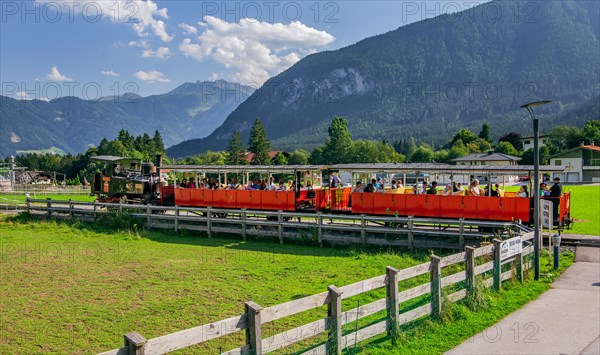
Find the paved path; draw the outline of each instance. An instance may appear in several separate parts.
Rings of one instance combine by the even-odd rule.
[[[575,263],[568,269],[553,283],[552,288],[533,301],[508,316],[495,325],[476,335],[450,351],[446,354],[579,354],[600,355],[600,248],[577,247]]]

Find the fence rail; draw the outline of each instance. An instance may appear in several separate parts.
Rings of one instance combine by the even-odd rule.
[[[462,249],[468,245],[478,246],[490,236],[501,237],[520,231],[519,222],[496,222],[459,219],[425,218],[387,216],[346,215],[319,213],[241,210],[210,208],[180,207],[105,203],[30,199],[26,206],[27,210],[46,213],[49,218],[63,216],[87,218],[95,220],[111,211],[123,211],[143,220],[147,228],[168,229],[176,231],[187,230],[204,232],[210,237],[216,233],[240,235],[246,241],[248,236],[276,238],[282,244],[285,239],[311,241],[320,246],[324,243],[337,244],[353,244],[418,248]]]
[[[467,247],[466,251],[441,258],[432,254],[430,262],[400,270],[388,266],[385,274],[342,287],[329,286],[327,291],[288,302],[264,308],[253,302],[246,302],[245,313],[234,317],[149,340],[134,332],[125,335],[125,346],[101,354],[141,354],[145,353],[160,354],[213,340],[226,335],[242,331],[246,332],[246,344],[222,353],[227,354],[265,354],[297,343],[323,333],[327,333],[327,340],[313,345],[302,354],[340,354],[342,350],[386,332],[394,342],[400,326],[427,316],[438,319],[447,302],[456,302],[477,291],[476,282],[500,290],[502,282],[515,277],[519,282],[523,282],[523,271],[531,267],[531,262],[524,262],[524,257],[534,251],[532,246],[524,247],[520,253],[502,260],[500,250],[501,240],[495,239],[493,244],[477,248]],[[265,323],[327,305],[327,315],[315,321],[263,339],[261,330]],[[386,297],[353,309],[342,310],[342,300],[381,288],[386,290]],[[384,320],[346,334],[342,334],[342,326],[385,310],[387,314]],[[400,312],[400,304],[430,294],[430,302],[406,312]],[[400,292],[398,287],[402,282],[425,274],[430,274],[428,282]],[[442,277],[442,268],[464,263],[464,270]],[[443,289],[454,284],[455,290],[443,297]],[[530,240],[533,235],[524,235],[523,240]],[[488,257],[476,266],[478,258]],[[491,270],[492,277],[485,276]]]

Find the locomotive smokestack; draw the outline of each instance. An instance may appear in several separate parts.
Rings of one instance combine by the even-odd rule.
[[[158,180],[160,184],[161,181],[161,171],[160,167],[162,166],[162,156],[161,154],[157,154],[156,157],[156,171],[158,175]]]

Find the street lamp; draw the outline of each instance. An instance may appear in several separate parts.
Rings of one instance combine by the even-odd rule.
[[[540,273],[540,223],[539,218],[540,206],[539,183],[539,121],[535,116],[532,108],[550,103],[552,101],[546,100],[544,101],[538,101],[525,104],[520,107],[522,108],[526,108],[530,115],[533,121],[534,139],[534,185],[530,192],[534,194],[534,272],[534,279],[539,281]]]

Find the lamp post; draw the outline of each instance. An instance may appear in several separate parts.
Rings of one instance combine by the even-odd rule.
[[[540,208],[540,198],[538,189],[539,187],[539,120],[536,118],[532,108],[538,106],[550,103],[551,101],[546,100],[544,101],[538,101],[525,104],[520,107],[522,108],[526,108],[530,115],[533,121],[534,139],[534,185],[530,192],[534,194],[534,279],[539,281],[540,273],[540,214],[539,216]]]

